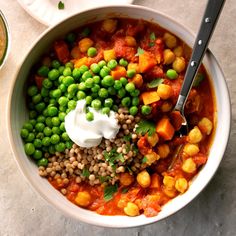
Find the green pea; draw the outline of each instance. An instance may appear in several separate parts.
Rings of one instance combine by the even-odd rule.
[[[107,98],[108,97],[108,93],[107,89],[103,88],[101,88],[98,93],[99,97],[103,98]]]
[[[53,85],[52,81],[51,81],[48,79],[44,79],[42,83],[43,87],[47,88],[45,89],[50,89]]]
[[[56,152],[55,147],[54,145],[49,145],[48,150],[48,151],[50,154],[54,154]]]
[[[127,72],[127,76],[128,78],[132,78],[136,73],[136,70],[134,69],[129,69]]]
[[[47,77],[49,72],[49,68],[46,66],[44,65],[40,67],[37,72],[39,76],[46,77]]]
[[[48,97],[49,95],[49,90],[44,87],[42,87],[41,90],[41,96],[44,97]]]
[[[36,161],[37,160],[41,159],[43,155],[41,150],[35,150],[35,152],[33,153],[33,157]]]
[[[110,87],[107,89],[109,94],[113,96],[114,95],[116,95],[116,90],[112,87]]]
[[[121,89],[122,87],[122,82],[119,80],[115,80],[114,84],[114,88],[117,90]]]
[[[65,78],[64,76],[63,83],[64,85],[68,87],[70,85],[74,83],[74,78],[70,76],[66,76]]]
[[[77,95],[78,100],[84,99],[86,96],[85,92],[81,91],[79,91],[78,90]]]
[[[96,76],[93,76],[93,80],[95,84],[99,84],[101,80],[99,76],[98,75],[94,75]]]
[[[39,124],[38,122],[35,126],[35,130],[39,132],[42,132],[44,130],[45,126],[44,124],[39,122]]]
[[[103,78],[108,75],[109,75],[110,71],[110,70],[107,66],[103,66],[103,67],[100,71],[100,73],[99,73],[102,78]]]
[[[59,117],[52,117],[52,122],[53,126],[59,126],[61,122],[60,121]]]
[[[33,128],[37,122],[35,119],[31,118],[29,121],[29,123],[33,125]]]
[[[64,151],[66,147],[64,143],[60,142],[61,143],[57,143],[55,146],[56,151],[59,152],[63,152]]]
[[[90,70],[89,69],[86,65],[82,65],[79,69],[81,75],[86,71]]]
[[[97,63],[93,63],[90,67],[91,71],[96,74],[98,74],[100,72],[100,68],[98,64]]]
[[[122,88],[118,90],[118,97],[121,98],[125,96],[126,92],[126,91],[122,86]]]
[[[37,164],[38,166],[42,166],[46,167],[48,164],[48,160],[45,158],[41,158],[43,159],[38,160]]]
[[[94,109],[99,110],[101,107],[101,101],[98,99],[96,99],[92,101],[91,104],[91,105]]]
[[[89,71],[85,71],[82,75],[82,77],[81,77],[83,81],[85,81],[89,78],[92,78],[93,76],[93,74]]]
[[[66,41],[71,44],[73,44],[75,42],[76,38],[76,34],[71,32],[72,33],[69,33],[66,37]]]
[[[70,139],[67,133],[65,132],[63,132],[61,136],[64,141],[69,141]]]
[[[51,136],[52,132],[52,131],[50,127],[45,127],[43,131],[44,135],[48,137]]]
[[[52,132],[53,134],[57,134],[60,135],[61,133],[61,131],[59,127],[52,127]]]
[[[69,100],[67,100],[69,99],[64,96],[60,97],[58,100],[58,104],[61,106],[66,106]]]
[[[110,87],[114,85],[114,81],[115,82],[113,77],[109,75],[108,75],[104,77],[101,82],[104,87]]]
[[[129,107],[131,103],[131,101],[130,97],[125,97],[121,100],[121,104],[126,107]]]
[[[100,90],[100,86],[97,84],[93,85],[93,87],[91,89],[92,92],[96,93]]]
[[[49,97],[46,97],[42,100],[46,103],[49,103],[50,99]]]
[[[60,112],[58,116],[60,121],[64,121],[66,114],[65,112]]]
[[[28,130],[29,132],[33,131],[33,126],[30,122],[26,122],[25,124],[24,122],[23,128]]]
[[[29,118],[32,119],[36,118],[37,116],[37,112],[33,110],[34,111],[30,111],[29,114]]]
[[[91,112],[87,112],[86,114],[86,118],[89,122],[90,121],[94,120],[94,114]]]
[[[123,58],[122,57],[119,61],[119,64],[122,66],[126,67],[128,64],[127,60],[126,60]]]
[[[130,92],[130,94],[132,97],[136,97],[139,96],[140,92],[138,89],[133,90],[135,91]]]
[[[47,117],[45,121],[45,122],[48,127],[52,127],[53,126],[52,123],[52,118],[51,117]]]
[[[106,61],[104,60],[102,60],[98,62],[98,66],[101,68],[104,68],[102,67],[106,66]]]
[[[28,137],[29,131],[26,129],[21,129],[20,134],[22,138],[26,139]]]
[[[42,147],[42,143],[41,139],[37,138],[36,138],[33,143],[35,147],[35,148],[39,148]]]
[[[71,76],[72,72],[70,67],[65,67],[64,72],[63,70],[63,75],[66,76]]]
[[[132,100],[132,105],[134,106],[138,106],[139,102],[139,98],[137,97],[133,97]]]
[[[42,99],[42,98],[41,94],[37,94],[32,97],[32,101],[34,104],[38,104]]]
[[[86,29],[85,27],[81,33],[81,36],[86,37],[91,33],[91,32],[90,28],[86,27]]]
[[[58,70],[60,74],[61,75],[63,75],[63,72],[65,68],[64,66],[60,66],[58,69]],[[59,79],[60,84],[61,82]],[[61,76],[59,78],[60,79]],[[62,76],[63,77],[65,76]]]
[[[67,86],[65,84],[61,84],[60,83],[59,88],[61,91],[63,93],[67,91]]]
[[[58,143],[60,140],[60,136],[57,134],[53,134],[51,137],[51,143],[54,144]]]
[[[50,144],[50,138],[48,137],[44,137],[42,140],[42,145],[45,146],[49,146]]]
[[[92,78],[87,78],[85,82],[85,84],[86,88],[92,88],[94,83]]]
[[[107,64],[108,68],[113,69],[117,66],[118,63],[117,62],[115,59],[110,60]]]
[[[75,109],[76,105],[76,101],[72,100],[71,99],[68,103],[68,108],[72,110]]]
[[[37,118],[37,122],[39,122],[44,123],[46,119],[43,115],[39,115]]]
[[[72,74],[72,75],[76,81],[77,80],[80,78],[81,74],[79,68],[74,68]]]
[[[130,115],[131,115],[135,116],[138,112],[138,107],[137,106],[133,106],[131,107],[130,107],[129,111]]]
[[[73,94],[74,95],[78,90],[78,85],[76,84],[71,84],[71,86],[70,84],[67,90],[67,91],[69,94]]]
[[[40,139],[40,140],[44,138],[44,134],[41,132],[40,132],[36,135],[36,139]]]
[[[61,95],[61,90],[60,89],[56,89],[52,91],[52,97],[55,98],[59,98]]]
[[[56,69],[58,69],[61,65],[59,61],[57,60],[53,60],[52,63],[52,67]]]
[[[89,57],[93,57],[97,55],[97,49],[93,47],[91,47],[87,50],[87,54]]]
[[[27,136],[26,142],[32,142],[35,138],[35,134],[33,133],[29,133],[28,138]]]
[[[67,107],[68,106],[59,106],[59,111],[64,112],[66,111]]]
[[[95,92],[91,94],[92,98],[95,99],[99,97],[98,93],[96,92]]]
[[[143,105],[141,108],[141,113],[144,115],[149,115],[151,113],[152,109],[151,107],[147,105]]]
[[[28,155],[32,155],[35,151],[35,147],[34,147],[33,143],[26,143],[24,146],[25,153]]]
[[[71,149],[73,145],[73,142],[71,141],[66,141],[65,144],[66,148]]]
[[[166,73],[166,76],[170,79],[176,79],[178,77],[178,73],[173,69],[168,69]]]
[[[32,85],[32,86],[29,87],[27,91],[27,94],[32,97],[33,96],[37,94],[38,93],[38,89],[37,86]]]
[[[112,108],[113,111],[117,112],[119,108],[117,105],[113,105]]]
[[[109,115],[110,113],[110,108],[108,107],[103,107],[102,110],[102,114],[104,114]]]
[[[129,83],[125,85],[125,87],[126,91],[130,93],[134,91],[135,90],[135,86],[134,83],[130,82]]]
[[[53,106],[52,106],[48,108],[48,116],[52,117],[57,115],[58,114],[58,110],[57,107]]]
[[[110,98],[108,98],[104,100],[104,107],[108,107],[111,108],[113,104],[113,100]]]
[[[59,128],[60,128],[60,130],[64,132],[65,130],[66,132],[65,128],[65,124],[66,123],[62,122]]]
[[[49,71],[48,76],[49,79],[54,81],[54,80],[58,79],[58,78],[60,75],[59,71],[57,69],[53,69]]]
[[[86,101],[86,105],[90,105],[93,99],[92,96],[86,96],[85,101]]]
[[[128,81],[125,77],[121,77],[120,80],[120,81],[124,87],[128,82]]]
[[[38,103],[35,107],[35,108],[38,112],[42,112],[45,108],[46,106],[44,102],[42,102]]]
[[[58,101],[54,98],[50,98],[52,99],[49,99],[49,103],[48,107],[52,106],[56,106],[57,102]]]
[[[70,68],[72,71],[74,68],[74,64],[71,62],[67,62],[65,65],[66,68]]]

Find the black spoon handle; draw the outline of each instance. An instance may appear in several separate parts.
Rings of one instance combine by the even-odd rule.
[[[214,30],[216,24],[222,9],[224,5],[225,0],[209,0],[206,7],[205,11],[195,43],[193,48],[192,55],[187,68],[184,80],[175,108],[175,110],[179,110],[179,111],[183,112],[184,106],[187,99],[193,83],[195,76],[196,75],[206,50],[209,42]]]

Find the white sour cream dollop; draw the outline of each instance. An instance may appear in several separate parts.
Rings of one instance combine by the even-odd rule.
[[[100,144],[103,137],[106,139],[111,139],[115,138],[118,132],[120,127],[115,117],[115,112],[111,111],[110,112],[109,116],[101,113],[90,107],[89,106],[89,111],[93,112],[94,116],[94,121],[87,121],[86,116],[86,100],[78,100],[77,103],[76,108],[68,113],[65,118],[65,128],[68,135],[73,142],[82,147],[86,147],[87,148],[96,146]]]

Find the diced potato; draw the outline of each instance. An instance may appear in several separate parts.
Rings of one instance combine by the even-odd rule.
[[[188,183],[186,179],[184,178],[178,178],[175,183],[175,186],[176,190],[182,193],[183,193],[187,190],[188,186]]]
[[[83,65],[87,65],[88,67],[88,58],[86,57],[85,57],[75,60],[74,65],[75,68],[78,68],[82,66]]]
[[[199,148],[197,144],[191,144],[187,143],[187,145],[186,143],[183,150],[187,155],[192,156],[196,155],[199,151]]]
[[[171,189],[173,189],[175,185],[175,179],[173,177],[169,176],[164,176],[163,180],[163,184],[164,184],[166,188]]]
[[[183,71],[184,71],[185,67],[186,67],[186,63],[184,58],[182,57],[176,57],[172,65],[173,69],[179,73]]]
[[[182,165],[182,170],[187,173],[191,173],[190,174],[195,172],[197,168],[195,163],[192,158],[189,158],[185,160]]]
[[[177,46],[176,49],[175,47],[173,51],[176,56],[179,57],[183,56],[183,47],[181,46]]]
[[[126,77],[127,72],[126,71],[125,67],[117,65],[111,72],[111,76],[116,80],[118,80],[122,77]]]
[[[176,47],[177,43],[177,38],[173,35],[169,33],[165,33],[163,37],[165,43],[168,48],[172,48]]]
[[[87,50],[95,43],[89,38],[84,38],[79,41],[79,46],[80,52],[84,53],[88,51]]]
[[[91,202],[91,198],[90,194],[86,191],[81,191],[83,192],[78,192],[78,193],[75,199],[75,203],[80,206],[85,207],[87,207]]]
[[[137,205],[131,202],[128,202],[126,207],[124,209],[125,214],[129,216],[135,216],[139,215],[139,209]]]
[[[161,136],[164,140],[171,140],[173,138],[175,131],[175,130],[169,119],[166,117],[164,117],[160,120],[159,120],[156,126],[156,131],[160,137]]]
[[[161,158],[165,158],[169,155],[170,151],[169,145],[167,144],[161,144],[163,145],[159,145],[158,148],[158,153],[160,157]]]
[[[168,112],[172,110],[173,106],[170,102],[165,101],[165,103],[164,101],[161,107],[162,112]]]
[[[146,154],[145,156],[147,160],[146,163],[147,165],[151,165],[152,164],[160,158],[160,157],[157,153],[153,152]]]
[[[73,47],[73,49],[71,51],[71,56],[75,59],[79,58],[81,55],[81,54],[80,50],[78,46],[77,46]]]
[[[151,175],[151,185],[148,187],[156,189],[160,189],[161,185],[161,183],[160,176],[156,173],[155,173]]]
[[[169,85],[164,84],[160,84],[157,89],[157,92],[160,98],[164,100],[165,100],[171,97],[172,96],[173,90],[171,86]]]
[[[126,45],[128,46],[135,47],[137,45],[136,40],[134,37],[130,36],[126,36],[125,39]]]
[[[135,73],[139,73],[140,72],[138,63],[136,63],[130,62],[127,67],[127,70],[129,70],[133,69],[137,72]]]
[[[117,25],[117,20],[111,19],[106,19],[108,20],[104,20],[102,23],[102,30],[108,33],[114,33],[116,29]]]
[[[140,186],[144,188],[146,188],[150,186],[151,182],[151,178],[149,174],[146,170],[141,171],[140,173],[138,173],[137,177],[137,181]]]
[[[164,60],[164,64],[168,65],[174,62],[175,58],[175,54],[169,49],[165,49],[163,53]]]
[[[196,125],[189,133],[187,137],[187,141],[190,143],[194,144],[199,143],[202,139],[202,134],[200,130]]]
[[[202,133],[209,135],[211,133],[213,126],[212,122],[207,118],[205,117],[203,118],[202,118],[198,124],[198,126]]]
[[[134,181],[134,177],[128,173],[126,172],[127,173],[123,173],[121,174],[119,180],[120,178],[120,181],[121,185],[128,186]]]
[[[160,100],[160,98],[156,91],[146,91],[148,92],[143,92],[141,95],[144,105],[146,105],[150,104],[154,102],[156,102]]]
[[[111,50],[105,50],[103,51],[104,55],[104,60],[107,62],[113,59],[116,59],[116,54],[114,49],[109,49]]]
[[[143,79],[141,74],[135,74],[133,78],[132,78],[130,82],[133,82],[136,88],[141,88],[143,84]]]
[[[153,147],[158,143],[159,139],[158,135],[156,132],[150,136],[148,134],[147,139],[148,143]]]

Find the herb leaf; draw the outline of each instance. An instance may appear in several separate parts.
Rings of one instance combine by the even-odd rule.
[[[147,157],[145,155],[142,160],[142,163],[146,163],[147,161]]]
[[[124,141],[129,142],[131,139],[131,134],[129,134],[123,137],[123,139]]]
[[[58,9],[61,10],[65,8],[65,6],[63,2],[61,1],[59,1],[58,5]]]
[[[199,86],[199,85],[204,79],[204,75],[202,73],[198,73],[195,78],[193,83],[193,87],[195,87]]]
[[[128,188],[123,188],[121,192],[123,193],[121,194],[127,193],[128,192]]]
[[[103,183],[110,180],[111,178],[111,176],[99,176],[99,179],[101,183]]]
[[[104,157],[107,162],[109,162],[110,166],[115,167],[115,161],[119,162],[118,161],[124,162],[125,161],[124,157],[122,153],[119,153],[115,150],[117,149],[113,149],[109,152],[104,151],[106,152],[104,152]]]
[[[144,50],[142,48],[138,47],[137,52],[135,55],[136,56],[140,56],[138,55],[144,54]]]
[[[84,168],[82,172],[82,174],[83,176],[88,178],[90,174],[89,170],[86,168]]]
[[[147,132],[149,137],[150,136],[153,135],[156,131],[155,127],[155,123],[150,121],[145,120],[141,120],[137,125],[139,126],[136,129],[136,133],[143,135],[145,135]]]
[[[114,194],[116,193],[118,189],[118,185],[116,184],[114,185],[106,186],[104,190],[104,200],[107,201],[111,200],[112,199]]]
[[[150,35],[150,40],[152,40],[152,41],[156,40],[156,37],[154,32],[153,31]]]
[[[153,80],[147,84],[147,87],[150,88],[154,88],[163,83],[164,81],[165,80],[161,78],[157,78]]]
[[[149,47],[151,47],[155,46],[155,43],[154,42],[150,42],[149,45]]]

